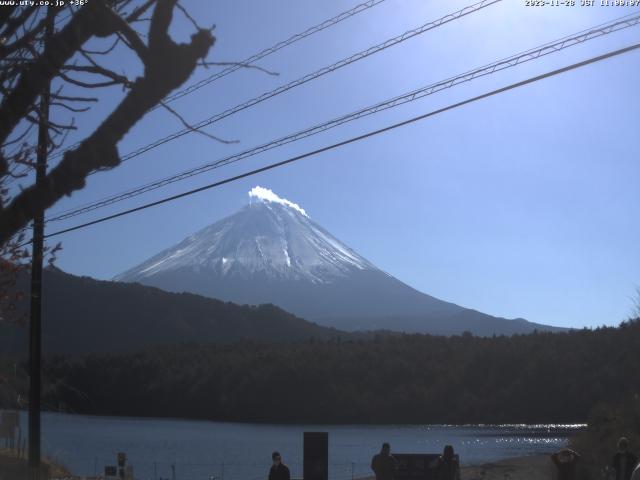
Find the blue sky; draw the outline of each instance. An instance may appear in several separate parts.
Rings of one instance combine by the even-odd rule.
[[[640,53],[635,52],[527,86],[298,163],[155,208],[59,237],[64,247],[57,266],[72,273],[108,279],[248,203],[248,190],[259,184],[302,206],[310,217],[381,268],[414,287],[439,298],[495,315],[571,327],[615,325],[630,315],[635,289],[640,283],[640,225],[638,221],[640,161],[638,65]],[[48,215],[227,155],[634,11],[623,7],[525,7],[524,0],[505,0],[221,121],[206,131],[241,143],[226,146],[194,133],[147,153],[110,172],[93,175],[84,190],[56,204]],[[388,0],[370,10],[285,49],[258,64],[281,74],[275,77],[244,69],[172,104],[192,123],[405,31],[470,4],[457,1]],[[640,40],[640,27],[635,27],[371,117],[97,212],[47,226],[52,231],[210,182],[356,135]],[[215,24],[217,41],[208,59],[215,61],[237,61],[356,5],[355,1],[233,1],[205,2],[184,0],[184,4],[203,25]],[[118,147],[123,154],[182,127],[169,113],[157,109],[142,120]],[[101,92],[101,103],[79,119],[80,130],[69,137],[70,143],[87,134],[122,96],[121,88]],[[119,49],[113,63],[133,75],[140,68],[134,57]],[[172,33],[186,40],[194,28],[177,14]],[[216,70],[201,70],[193,78],[202,78]]]

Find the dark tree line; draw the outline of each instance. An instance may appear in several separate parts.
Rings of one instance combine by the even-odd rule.
[[[46,402],[50,406],[77,413],[144,416],[164,416],[219,420],[268,422],[481,423],[548,423],[585,422],[596,405],[640,394],[640,321],[630,321],[618,327],[557,333],[539,333],[510,337],[481,338],[470,335],[443,337],[424,335],[378,336],[371,340],[334,340],[275,345],[248,343],[215,346],[187,345],[154,349],[131,355],[97,355],[49,358],[44,369],[47,382]]]
[[[42,302],[47,318],[42,330],[44,352],[52,354],[131,353],[155,346],[193,342],[205,344],[218,343],[233,343],[242,340],[257,340],[265,342],[293,342],[313,337],[326,339],[335,336],[338,331],[303,320],[273,305],[244,306],[187,293],[172,293],[144,285],[104,281],[70,275],[56,269],[46,269],[44,275],[45,289]],[[0,352],[18,355],[28,352],[28,330],[19,326],[0,324]],[[18,283],[20,289],[27,291],[29,278],[24,274]],[[18,312],[28,312],[28,303],[20,302]]]

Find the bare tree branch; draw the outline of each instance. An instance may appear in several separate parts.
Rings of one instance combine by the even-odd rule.
[[[197,22],[183,6],[178,2],[177,1],[176,6],[183,14],[192,24],[197,30],[201,30],[203,29]]]
[[[115,41],[113,42],[111,46],[106,49],[102,51],[94,51],[83,49],[80,50],[82,54],[97,55],[106,55],[112,52],[122,39],[120,37],[116,37]]]
[[[145,3],[133,11],[130,15],[125,18],[126,22],[129,23],[133,22],[139,19],[157,0],[147,0]]]
[[[6,143],[1,146],[1,148],[5,148],[9,146],[14,145],[21,142],[32,130],[34,126],[31,122],[26,128],[24,132],[14,139],[6,142]]]
[[[64,101],[81,102],[98,102],[98,98],[94,97],[85,97],[69,96],[65,96],[57,94],[53,94],[52,93],[51,98]]]
[[[117,30],[119,38],[121,38],[129,48],[133,50],[144,63],[148,55],[148,49],[144,42],[140,38],[137,32],[127,23],[115,14],[114,15],[119,18],[114,20],[117,24]]]
[[[3,24],[4,28],[1,33],[3,38],[11,38],[17,31],[28,19],[32,15],[37,12],[37,8],[32,6],[31,6],[24,9],[21,14],[16,17],[11,17],[9,16]]]
[[[66,74],[61,71],[58,74],[59,77],[63,79],[67,82],[79,87],[90,89],[95,88],[100,88],[117,85],[124,83],[116,80],[112,80],[101,82],[86,82],[73,78]]]
[[[56,134],[61,135],[64,130],[75,130],[78,128],[74,124],[64,125],[55,123],[50,120],[44,124],[48,127],[47,128],[55,132]],[[35,117],[31,115],[26,115],[25,120],[35,125],[40,125],[41,121],[38,117]]]
[[[215,66],[240,66],[244,68],[251,69],[255,69],[272,76],[280,76],[279,72],[271,71],[259,66],[252,64],[241,62],[217,62],[203,61],[198,64],[204,67]]]
[[[58,165],[49,172],[42,183],[28,187],[15,197],[0,213],[0,244],[6,242],[30,221],[38,211],[48,208],[61,198],[84,186],[87,175],[93,171],[116,167],[120,162],[116,145],[130,129],[153,107],[162,101],[170,92],[183,84],[197,67],[199,61],[206,56],[215,39],[209,30],[200,30],[193,34],[189,44],[175,44],[168,33],[176,0],[157,0],[149,31],[148,53],[144,60],[144,75],[133,82],[126,96],[98,128],[75,149],[67,151]],[[113,10],[98,7],[88,8],[93,5],[102,5],[99,0],[95,0],[79,11],[70,22],[75,24],[76,33],[90,35],[89,27],[79,24],[78,17],[86,10],[85,20],[97,16],[104,20],[105,15],[119,17]],[[47,74],[49,78],[56,75],[69,57],[61,55],[56,58],[55,69]],[[117,20],[111,17],[96,35],[102,35],[111,28],[119,29]],[[3,118],[0,124],[0,140],[13,124]],[[64,52],[77,51],[82,43],[74,38],[72,47],[66,46]],[[28,109],[14,99],[22,113]],[[0,112],[7,106],[3,100]],[[22,90],[30,92],[23,85]],[[61,33],[68,29],[69,24]]]
[[[111,79],[112,83],[110,84],[121,84],[125,86],[125,87],[129,87],[132,83],[126,76],[120,75],[110,70],[100,66],[96,65],[86,66],[88,65],[66,65],[62,67],[61,66],[61,70],[68,71],[83,72],[100,75]]]
[[[173,115],[178,118],[184,127],[192,132],[200,134],[206,137],[221,143],[226,144],[234,144],[239,143],[239,140],[226,140],[222,139],[200,129],[196,128],[190,124],[175,110],[166,104],[165,102],[161,101],[160,103],[162,107],[163,107]]]
[[[107,9],[102,0],[95,0],[90,2],[76,13],[62,30],[51,39],[50,45],[44,53],[31,65],[26,69],[9,95],[5,96],[0,104],[0,143],[4,143],[7,137],[24,116],[46,84],[57,74],[61,66],[93,35],[99,36],[105,33],[104,19]],[[0,164],[0,173],[3,168]]]
[[[40,33],[44,31],[44,28],[47,22],[47,18],[42,18],[38,25],[38,26],[27,30],[27,32],[14,42],[10,44],[0,44],[0,58],[4,58],[9,55],[25,47],[35,40],[35,39]]]
[[[62,102],[50,102],[50,106],[54,107],[59,107],[63,108],[68,111],[75,113],[82,113],[87,111],[90,110],[90,107],[79,108],[75,108],[68,105]]]

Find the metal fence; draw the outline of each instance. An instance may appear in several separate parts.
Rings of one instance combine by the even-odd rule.
[[[150,462],[131,462],[135,480],[267,480],[270,464],[266,463],[202,463],[174,462],[165,460]],[[71,462],[74,466],[73,476],[63,477],[51,477],[51,480],[93,480],[104,479],[105,466],[115,465],[115,459],[95,458],[75,459]],[[353,480],[372,476],[369,464],[350,462],[345,463],[329,463],[329,480]],[[302,479],[303,467],[302,463],[296,462],[288,462],[292,480]]]

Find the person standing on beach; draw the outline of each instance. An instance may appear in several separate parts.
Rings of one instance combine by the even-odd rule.
[[[397,461],[390,453],[390,444],[385,442],[382,446],[380,453],[373,456],[371,463],[371,468],[375,474],[376,480],[392,480],[398,465]]]
[[[625,437],[621,437],[618,442],[618,451],[612,458],[611,466],[616,473],[615,480],[630,480],[634,468],[638,463],[638,458],[633,454],[628,451],[628,439]]]
[[[449,445],[445,445],[443,452],[443,455],[439,458],[437,468],[439,480],[460,480],[460,472],[459,463],[455,456],[453,446]]]
[[[272,465],[270,469],[268,480],[290,480],[290,471],[287,465],[281,462],[283,461],[279,452],[276,451],[272,453]]]
[[[551,457],[552,462],[556,465],[558,473],[558,480],[574,480],[576,477],[575,473],[577,464],[581,456],[576,452],[570,449],[564,449],[552,454]]]

